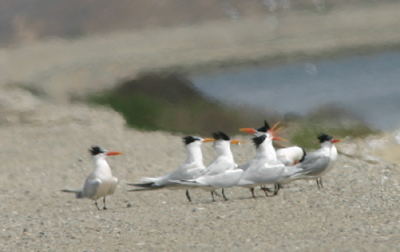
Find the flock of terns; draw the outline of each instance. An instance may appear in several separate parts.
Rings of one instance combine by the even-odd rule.
[[[277,128],[279,122],[271,128],[265,120],[264,125],[258,129],[250,128],[243,128],[239,131],[255,134],[252,140],[256,148],[256,154],[254,158],[245,164],[237,166],[230,148],[230,144],[241,144],[241,140],[231,140],[229,136],[222,132],[213,133],[213,138],[204,138],[193,136],[182,137],[187,153],[187,159],[181,166],[174,171],[164,176],[152,178],[144,178],[141,183],[127,184],[136,188],[130,191],[142,191],[160,189],[186,189],[186,197],[191,202],[189,188],[199,188],[211,192],[213,202],[217,189],[222,189],[222,196],[227,200],[223,189],[235,186],[249,188],[254,198],[254,188],[260,186],[267,196],[276,196],[283,185],[299,179],[311,180],[315,178],[319,189],[323,186],[321,177],[333,167],[337,157],[337,149],[333,144],[340,141],[329,135],[321,133],[317,137],[321,145],[320,149],[308,154],[301,147],[295,146],[276,150],[273,146],[273,140],[285,140],[275,135],[283,128]],[[88,176],[82,188],[73,190],[69,189],[61,190],[65,192],[75,193],[77,198],[86,198],[94,200],[96,207],[100,210],[97,200],[103,197],[103,210],[107,209],[105,200],[107,196],[113,194],[118,183],[118,178],[112,176],[112,172],[106,160],[107,156],[123,154],[119,152],[109,151],[95,145],[90,150],[95,163],[95,169]],[[201,145],[207,142],[214,142],[214,147],[218,156],[206,167],[203,163]],[[273,189],[266,187],[266,185],[274,185]]]

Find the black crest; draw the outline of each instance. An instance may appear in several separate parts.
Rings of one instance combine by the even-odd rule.
[[[226,133],[220,132],[216,132],[212,134],[214,139],[217,140],[221,140],[230,141],[230,137],[225,134]]]
[[[258,147],[264,142],[267,137],[267,135],[263,134],[263,135],[256,137],[252,138],[252,140],[255,146]]]
[[[329,135],[322,133],[316,138],[318,138],[320,143],[322,143],[326,141],[332,141],[333,137]]]
[[[200,140],[200,138],[191,136],[186,136],[182,138],[185,145],[187,145],[193,142]]]
[[[270,128],[270,127],[266,120],[264,120],[264,126],[261,127],[257,129],[258,132],[262,132],[266,133]]]
[[[303,152],[303,156],[302,157],[299,161],[299,162],[303,162],[306,156],[307,155],[305,150],[303,149],[305,148],[301,148]]]
[[[107,153],[107,150],[104,149],[98,146],[92,146],[90,150],[89,148],[89,152],[94,156],[101,153]]]

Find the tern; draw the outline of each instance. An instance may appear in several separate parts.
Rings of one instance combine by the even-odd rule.
[[[240,178],[243,172],[243,169],[237,169],[237,164],[235,163],[233,155],[231,151],[230,144],[239,144],[244,142],[237,139],[231,140],[229,136],[222,132],[217,132],[212,134],[215,140],[214,147],[217,153],[217,156],[210,164],[206,169],[206,173],[194,179],[188,180],[172,181],[174,182],[192,187],[199,188],[207,191],[211,191],[212,201],[215,202],[214,194],[216,189],[222,188],[222,194],[225,200],[228,200],[224,193],[224,188],[228,188],[236,185]]]
[[[142,183],[130,183],[127,185],[135,186],[140,188],[133,189],[128,191],[140,191],[160,189],[164,188],[173,189],[179,189],[183,187],[171,181],[176,180],[192,179],[198,177],[206,172],[206,168],[203,162],[203,157],[202,153],[201,148],[202,143],[215,141],[213,138],[203,138],[195,136],[187,136],[182,138],[187,152],[187,157],[185,161],[182,165],[172,172],[166,175],[159,177],[152,178],[150,177],[142,179]],[[191,203],[191,199],[188,188],[186,189],[186,194],[187,198]]]
[[[322,176],[332,169],[337,159],[338,154],[334,143],[341,141],[336,139],[329,135],[322,133],[317,137],[321,145],[321,148],[307,155],[301,163],[294,166],[300,169],[289,177],[291,180],[304,179],[310,180],[315,178],[319,189],[320,188],[323,188],[322,180]]]
[[[287,166],[295,165],[296,164],[303,161],[306,155],[306,154],[305,150],[301,147],[297,146],[290,146],[292,147],[281,148],[277,150],[276,151],[277,159]],[[264,125],[261,127],[257,129],[253,128],[242,128],[240,131],[254,134],[255,136],[259,136],[266,133],[269,129],[268,123],[264,120]]]
[[[305,150],[301,147],[297,146],[289,146],[291,147],[281,148],[276,150],[277,158],[280,161],[286,166],[296,165],[297,164],[303,161],[307,155]]]
[[[266,120],[264,120],[264,125],[261,127],[257,129],[251,128],[241,128],[240,131],[254,134],[256,137],[252,140],[256,141],[257,137],[263,136],[264,135],[268,135],[268,134],[273,136],[272,140],[277,140],[286,141],[286,140],[275,136],[283,127],[281,127],[276,130],[275,129],[279,124],[279,122],[277,123],[271,128],[270,127]],[[262,161],[260,160],[264,160],[265,155],[266,154],[262,153],[262,149],[255,148],[261,152],[257,152],[256,157],[252,160],[247,163],[240,166],[241,169],[246,170],[252,165],[255,163],[258,163]],[[272,147],[274,153],[270,155],[269,156],[273,163],[278,156],[274,148]],[[280,184],[276,184],[275,186],[274,195],[277,195],[279,190],[280,190],[281,186]],[[261,185],[261,189],[265,192],[266,196],[268,197],[267,191],[271,191],[271,190],[263,185]],[[254,188],[250,189],[254,198]],[[281,153],[281,157],[282,156],[283,156],[288,151]],[[279,161],[282,163],[281,159]],[[257,143],[255,142],[256,147]]]
[[[66,189],[62,190],[62,192],[75,193],[77,198],[88,198],[94,200],[96,206],[99,211],[100,209],[98,206],[97,199],[103,197],[103,209],[106,210],[106,196],[114,194],[118,182],[117,178],[112,176],[111,170],[106,160],[107,156],[117,155],[121,155],[121,152],[108,151],[102,148],[97,146],[93,146],[89,150],[93,158],[95,165],[95,169],[89,175],[85,181],[83,188],[74,190]]]
[[[274,130],[278,124],[275,124],[271,129],[265,120],[265,125],[266,133],[260,134],[252,139],[256,147],[256,155],[254,159],[239,167],[244,170],[243,174],[237,185],[243,187],[250,188],[253,198],[255,198],[254,192],[254,188],[259,185],[260,186],[268,184],[273,184],[280,185],[280,183],[286,181],[285,179],[292,173],[293,168],[287,169],[284,164],[277,159],[276,152],[272,144],[274,140],[285,140],[276,136],[276,134],[279,130],[278,128],[274,133]],[[241,131],[248,132],[248,128],[242,128]],[[278,191],[273,194],[276,195]],[[264,191],[265,188],[261,187]]]

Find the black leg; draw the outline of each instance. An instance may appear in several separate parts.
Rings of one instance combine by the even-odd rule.
[[[104,207],[103,205],[103,210],[107,210],[106,205],[106,201],[105,203],[106,196],[105,198],[104,196],[103,201]]]
[[[187,200],[188,198],[189,202],[193,202],[191,200],[190,194],[189,196],[189,191],[190,190],[186,189],[186,192]]]
[[[322,178],[320,177],[316,179],[317,185],[318,185],[318,189],[323,188]]]
[[[95,204],[98,210],[100,211],[100,208],[98,206],[97,200],[95,200]]]
[[[282,186],[281,184],[275,184],[274,195],[273,193],[274,196],[278,195],[279,190],[283,187]]]
[[[214,195],[214,191],[211,191],[212,201],[213,202],[215,202]]]
[[[271,191],[269,188],[264,185],[259,187],[261,188],[260,189],[264,191],[266,196],[266,197],[270,197],[271,196],[267,193]]]
[[[256,198],[254,192],[254,188],[251,188],[250,190],[252,194],[252,197],[255,199]]]
[[[260,187],[261,191],[262,189],[265,193],[266,197],[270,197],[269,196],[267,192],[269,188],[266,187],[262,185]]]
[[[222,192],[223,198],[227,201],[228,200],[225,195],[224,192],[224,188],[222,188]]]

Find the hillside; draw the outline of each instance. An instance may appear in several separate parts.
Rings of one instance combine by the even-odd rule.
[[[197,24],[208,20],[221,20],[238,19],[259,16],[263,16],[276,12],[288,12],[297,10],[318,11],[326,12],[333,8],[339,8],[353,4],[365,5],[365,1],[357,0],[347,1],[339,0],[329,1],[319,0],[315,1],[309,0],[278,0],[256,1],[226,0],[171,0],[161,1],[157,0],[135,1],[114,0],[116,1],[100,0],[93,1],[89,0],[38,0],[34,1],[26,0],[3,0],[0,4],[0,44],[6,45],[10,43],[33,41],[51,37],[75,38],[83,35],[105,33],[120,30],[141,30],[147,28],[173,26],[185,24]],[[370,0],[366,4],[373,4],[385,2],[389,3],[395,1],[389,0],[382,1]]]

